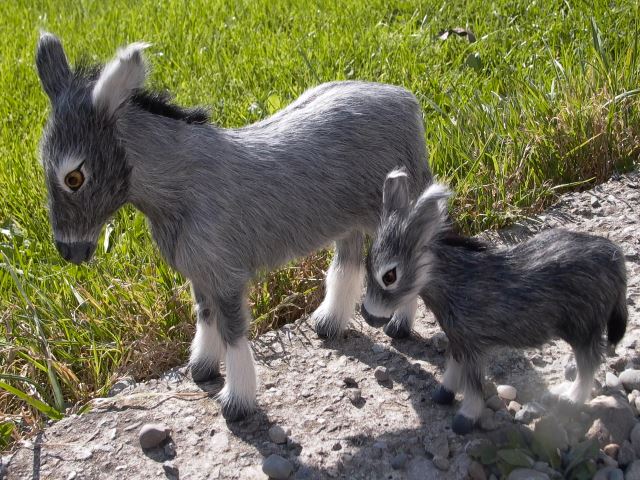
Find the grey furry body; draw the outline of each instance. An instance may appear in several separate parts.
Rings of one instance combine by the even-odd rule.
[[[203,110],[184,109],[143,90],[146,73],[142,52],[146,44],[133,44],[118,52],[116,57],[100,69],[71,71],[58,38],[44,33],[39,42],[36,60],[43,87],[51,99],[52,111],[42,140],[42,158],[47,180],[51,220],[58,249],[66,259],[79,264],[90,259],[103,224],[121,206],[130,202],[147,216],[154,240],[167,261],[192,282],[198,320],[191,356],[191,370],[196,381],[218,376],[220,361],[225,358],[228,378],[220,398],[228,418],[242,417],[254,407],[256,382],[252,356],[246,337],[250,319],[246,295],[247,284],[260,270],[270,269],[336,241],[336,254],[327,275],[327,296],[313,316],[319,335],[332,338],[345,329],[360,292],[364,236],[374,232],[379,220],[383,178],[390,169],[400,165],[412,174],[411,192],[415,195],[431,181],[420,109],[415,97],[401,87],[365,82],[333,82],[311,89],[282,111],[258,123],[239,129],[222,129],[209,124]],[[395,319],[399,332],[409,332],[412,323],[414,298],[407,307],[401,307]],[[67,185],[70,177],[84,179],[80,187]]]
[[[483,405],[481,393],[484,361],[491,348],[501,346],[517,348],[540,347],[551,339],[560,338],[570,344],[575,354],[578,367],[578,377],[568,391],[562,393],[570,402],[583,403],[591,390],[593,376],[603,357],[603,334],[607,331],[609,342],[615,345],[624,335],[627,321],[625,260],[621,248],[605,238],[559,229],[545,231],[520,244],[498,248],[452,235],[445,215],[447,191],[439,185],[433,185],[413,205],[404,200],[387,208],[379,233],[371,249],[368,264],[367,294],[364,303],[367,309],[378,315],[386,315],[407,296],[412,297],[417,292],[434,315],[450,341],[449,358],[442,385],[434,394],[434,401],[441,403],[451,403],[458,388],[464,390],[465,397],[460,413],[454,418],[453,429],[460,433],[469,431],[481,413]],[[385,189],[394,190],[407,176],[399,175],[397,181],[385,183]],[[388,285],[382,279],[391,269],[396,280]]]

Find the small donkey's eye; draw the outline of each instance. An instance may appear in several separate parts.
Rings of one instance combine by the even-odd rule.
[[[392,284],[396,281],[396,269],[394,266],[394,268],[386,272],[382,277],[383,283],[384,281],[385,286],[388,286]]]
[[[83,173],[78,169],[70,172],[66,175],[64,179],[65,185],[73,191],[77,191],[81,187],[84,182],[85,178]]]

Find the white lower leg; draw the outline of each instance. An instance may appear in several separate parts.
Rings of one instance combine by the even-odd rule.
[[[415,316],[418,306],[418,299],[416,296],[415,298],[406,303],[402,307],[395,311],[393,316],[390,322],[397,323],[401,323],[402,325],[410,330],[412,329],[415,320]]]
[[[484,401],[482,397],[481,392],[475,390],[465,389],[463,402],[461,407],[457,413],[465,417],[476,420],[480,417],[484,408]]]
[[[347,327],[349,320],[354,312],[355,304],[361,292],[361,288],[363,275],[363,270],[361,264],[354,264],[348,263],[337,266],[333,263],[327,272],[326,281],[326,294],[323,301],[313,315],[314,320],[323,322],[322,328],[326,333],[336,334],[342,331]]]
[[[196,327],[196,333],[193,341],[191,347],[190,364],[199,368],[219,369],[219,365],[225,353],[225,347],[216,324],[214,322],[208,323],[204,321],[198,321]]]
[[[441,383],[443,387],[452,392],[456,392],[460,389],[461,370],[461,366],[453,357],[449,356],[446,363],[446,368]]]
[[[582,375],[578,373],[577,377],[563,395],[567,397],[572,402],[578,404],[582,404],[589,398],[593,385],[593,380],[592,376],[586,375]]]
[[[235,344],[227,346],[225,365],[226,365],[226,380],[225,385],[219,395],[219,399],[225,408],[241,412],[247,412],[253,409],[255,405],[256,395],[256,375],[254,362],[249,342],[245,337],[237,340]]]

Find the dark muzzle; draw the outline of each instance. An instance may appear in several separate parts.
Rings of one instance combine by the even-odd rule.
[[[96,244],[91,242],[74,242],[68,243],[56,241],[56,246],[60,254],[65,260],[75,264],[80,264],[89,260],[92,256],[96,248]]]
[[[374,316],[367,311],[363,303],[361,306],[361,312],[362,316],[366,323],[373,327],[379,328],[383,326],[388,323],[391,319],[391,317],[378,317]]]

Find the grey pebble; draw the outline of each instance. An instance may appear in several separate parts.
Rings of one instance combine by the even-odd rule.
[[[268,476],[276,480],[287,480],[293,471],[293,466],[290,461],[276,454],[272,454],[264,460],[262,466],[262,471]]]
[[[444,457],[440,456],[435,456],[432,460],[433,464],[440,470],[445,471],[449,469],[450,464],[448,459]]]
[[[163,464],[163,469],[168,478],[174,480],[178,480],[179,478],[179,471],[177,467],[173,462],[169,461],[165,461]]]
[[[620,446],[617,459],[619,467],[625,467],[630,464],[635,460],[635,453],[634,449],[632,445],[629,441],[625,440]]]
[[[340,442],[337,442],[333,444],[332,449],[334,451],[338,451],[342,449],[342,446]]]
[[[629,392],[633,390],[640,390],[640,370],[634,369],[627,369],[620,374],[619,378],[623,385],[625,389]]]
[[[398,470],[403,469],[407,463],[408,457],[405,453],[401,453],[397,455],[396,455],[392,458],[390,463],[393,469]]]
[[[637,422],[633,428],[630,434],[630,441],[634,449],[636,457],[640,459],[640,422]]]
[[[268,434],[271,441],[277,444],[285,444],[287,441],[287,435],[285,431],[280,425],[274,425],[268,430]]]
[[[351,403],[355,404],[359,403],[362,399],[362,394],[360,389],[358,388],[354,388],[356,389],[349,389],[347,392],[347,396],[351,402]]]
[[[511,472],[507,478],[507,480],[550,480],[550,478],[547,474],[533,469],[523,468],[517,468]]]
[[[497,411],[504,408],[505,404],[503,400],[497,395],[493,395],[486,400],[486,406],[492,410]]]
[[[640,460],[635,460],[627,469],[625,472],[625,480],[640,480]]]
[[[154,448],[160,445],[167,437],[169,433],[169,430],[167,426],[163,424],[153,424],[149,423],[142,426],[139,432],[139,441],[142,448],[145,449]]]
[[[378,366],[374,371],[374,375],[377,381],[383,383],[389,381],[389,376],[387,368],[382,366]]]
[[[622,385],[620,379],[614,374],[610,372],[607,372],[605,378],[605,383],[607,387],[613,389],[617,389],[621,388]]]
[[[468,475],[471,480],[486,480],[486,474],[483,465],[476,461],[472,461],[468,468]]]
[[[523,405],[521,409],[515,414],[515,421],[525,424],[531,423],[530,422],[535,419],[538,418],[544,414],[546,410],[542,405],[537,402],[531,402]]]

